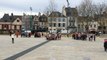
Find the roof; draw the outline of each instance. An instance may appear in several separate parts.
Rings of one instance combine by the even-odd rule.
[[[52,12],[49,16],[50,17],[65,17],[63,14],[57,11]]]
[[[9,14],[4,14],[4,15],[0,20],[0,22],[12,22],[18,18],[21,20],[22,20],[22,16],[17,15],[13,15],[9,16]]]
[[[39,19],[40,22],[47,22],[47,16],[43,14],[43,15],[40,16]]]
[[[10,21],[10,19],[9,14],[4,14],[4,15],[1,19],[0,21],[2,22],[6,22]]]
[[[78,13],[76,8],[67,7],[65,8],[66,16],[78,16]]]

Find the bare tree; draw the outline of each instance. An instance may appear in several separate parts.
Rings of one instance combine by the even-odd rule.
[[[49,3],[49,5],[45,8],[44,12],[45,14],[50,13],[53,11],[56,11],[57,9],[57,5],[55,1],[56,0],[50,0]]]
[[[101,24],[102,18],[101,19],[103,12],[107,11],[107,7],[105,2],[96,4],[93,4],[92,0],[83,0],[83,1],[78,8],[78,11],[79,15],[87,17],[86,18],[86,20],[85,20],[87,24],[88,27],[88,22],[94,20],[89,18],[92,17],[90,18],[95,18],[95,15],[97,15],[97,20],[98,20],[101,22],[99,23],[101,27],[103,24]]]
[[[79,15],[84,16],[92,16],[93,12],[93,4],[91,0],[83,0],[83,1],[78,8]]]
[[[84,20],[87,24],[85,27],[86,31],[88,31],[88,26],[89,28],[88,24],[89,26],[88,22],[92,20],[92,19],[89,18],[94,16],[94,9],[93,5],[94,5],[92,1],[90,0],[83,0],[79,7],[77,7],[79,15],[82,16],[83,16],[87,18]]]
[[[99,29],[101,29],[99,30],[103,32],[103,28],[104,24],[102,22],[103,18],[102,20],[103,14],[106,10],[107,7],[105,3],[100,4],[96,5],[94,9],[95,9],[95,15],[97,15],[97,20],[100,22],[98,22],[100,25]]]

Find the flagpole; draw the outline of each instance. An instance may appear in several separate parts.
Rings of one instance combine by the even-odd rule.
[[[32,18],[32,7],[30,7],[31,14],[29,15],[31,15],[30,18],[30,30],[32,30],[32,21],[33,23]]]

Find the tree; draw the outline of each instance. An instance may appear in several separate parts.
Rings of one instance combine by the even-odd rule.
[[[78,12],[80,16],[83,16],[86,17],[86,20],[85,21],[86,21],[87,25],[88,26],[88,22],[91,21],[95,19],[95,15],[97,15],[97,20],[99,20],[100,22],[99,24],[100,24],[100,26],[104,27],[102,25],[104,24],[101,24],[102,18],[103,17],[102,15],[104,12],[107,11],[107,6],[106,6],[106,3],[104,2],[102,3],[95,4],[92,2],[92,0],[83,0],[83,2],[80,4],[80,6],[78,7]],[[90,18],[90,17],[92,17]],[[92,19],[91,19],[92,18]]]
[[[83,0],[83,1],[78,8],[78,11],[79,15],[84,16],[92,16],[93,14],[93,4],[91,0]]]
[[[49,3],[49,5],[45,8],[44,13],[47,14],[57,10],[57,5],[55,1],[56,0],[50,0]]]
[[[99,30],[103,32],[103,31],[104,24],[102,22],[103,18],[102,20],[103,14],[105,11],[106,13],[106,9],[107,7],[105,3],[100,4],[96,5],[94,9],[95,9],[95,15],[97,15],[97,20],[100,22],[97,22],[101,25],[99,27],[101,28]]]
[[[85,27],[86,31],[88,31],[89,24],[87,23],[91,20],[93,20],[89,18],[94,16],[94,12],[93,3],[91,0],[83,0],[81,4],[79,4],[81,5],[77,7],[79,15],[85,17],[86,17],[85,21],[87,25]],[[83,23],[83,25],[84,25],[84,24]]]

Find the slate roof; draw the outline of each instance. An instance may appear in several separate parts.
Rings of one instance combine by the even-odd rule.
[[[42,22],[47,22],[47,16],[43,14],[43,16],[42,14],[39,18],[39,21]],[[45,21],[43,21],[43,20],[44,20]]]
[[[76,8],[67,7],[65,8],[66,16],[78,16],[78,13]]]
[[[48,16],[51,17],[65,17],[63,14],[57,11],[53,12]]]
[[[10,19],[9,14],[4,14],[4,15],[0,20],[2,22],[6,22],[10,21]]]
[[[22,20],[22,16],[15,15],[9,16],[9,14],[4,14],[4,15],[0,20],[0,22],[13,22],[15,19],[20,18],[18,19]]]

